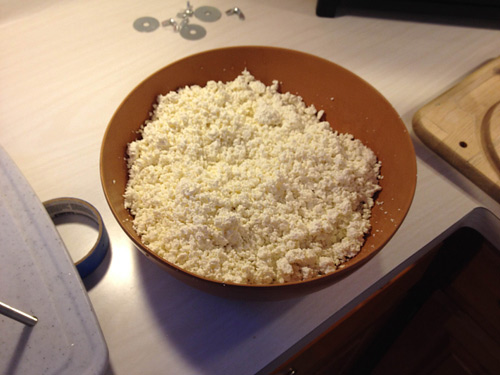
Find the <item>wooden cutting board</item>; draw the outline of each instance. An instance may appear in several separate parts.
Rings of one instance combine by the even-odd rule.
[[[416,112],[413,118],[413,129],[422,141],[496,200],[500,202],[500,56],[486,62],[451,88]]]

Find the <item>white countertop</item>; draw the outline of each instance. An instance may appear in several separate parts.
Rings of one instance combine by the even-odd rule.
[[[500,30],[351,16],[331,19],[316,17],[314,0],[264,1],[239,0],[237,4],[228,0],[199,3],[192,1],[193,6],[212,5],[224,13],[219,21],[205,25],[208,35],[197,41],[187,41],[167,27],[148,33],[140,33],[131,26],[141,16],[152,16],[161,21],[174,16],[187,5],[183,1],[82,0],[52,1],[32,0],[20,2],[0,0],[0,143],[16,163],[42,201],[63,196],[77,197],[92,203],[100,212],[110,235],[111,253],[99,269],[84,280],[109,349],[110,361],[109,374],[244,374],[265,373],[342,316],[352,306],[382,284],[388,276],[459,225],[477,225],[493,241],[499,241],[495,229],[499,224],[489,213],[500,217],[500,204],[494,201],[420,142],[411,129],[411,118],[418,109],[486,60],[500,55]],[[364,266],[332,286],[308,296],[277,302],[244,302],[211,296],[182,284],[140,254],[119,227],[105,201],[99,178],[99,156],[101,140],[108,122],[119,104],[140,81],[158,69],[182,57],[204,50],[234,45],[266,45],[295,49],[324,57],[356,73],[377,88],[394,106],[411,132],[418,158],[418,182],[413,204],[402,226],[385,248]],[[224,11],[235,6],[241,7],[246,17],[245,21],[225,15]]]

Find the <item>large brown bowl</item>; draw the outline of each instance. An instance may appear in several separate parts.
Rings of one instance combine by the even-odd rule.
[[[166,269],[169,273],[191,285],[215,294],[245,298],[284,298],[316,290],[331,283],[368,260],[386,244],[400,226],[412,202],[416,184],[416,159],[412,142],[405,126],[397,113],[386,99],[373,87],[349,71],[327,60],[297,51],[278,48],[254,46],[244,46],[211,50],[190,56],[166,66],[141,82],[124,100],[114,114],[105,133],[101,149],[100,170],[103,189],[110,208],[123,229],[143,254]],[[290,92],[302,96],[305,102],[325,111],[326,120],[338,131],[350,133],[372,149],[382,163],[381,191],[378,195],[371,220],[373,228],[359,254],[347,262],[344,267],[331,274],[307,281],[278,285],[252,285],[223,283],[210,280],[185,271],[159,257],[144,245],[132,226],[132,216],[124,207],[124,192],[128,177],[125,157],[127,144],[138,137],[137,131],[148,117],[157,96],[187,85],[197,84],[203,86],[210,80],[231,81],[245,69],[268,86],[274,80],[281,82],[281,92]]]

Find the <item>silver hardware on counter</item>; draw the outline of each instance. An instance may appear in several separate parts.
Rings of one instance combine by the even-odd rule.
[[[143,17],[136,19],[132,26],[138,31],[141,32],[151,32],[157,29],[158,28],[160,24],[158,20],[152,17]]]
[[[187,24],[180,29],[180,35],[186,39],[191,40],[197,40],[203,38],[206,34],[206,29],[199,25],[193,24]]]
[[[179,22],[177,22],[174,18],[170,18],[170,19],[162,21],[161,25],[164,27],[173,26],[174,31],[177,32],[178,32],[189,23],[189,19],[188,18],[184,18]]]
[[[194,13],[193,8],[189,1],[188,0],[186,7],[186,9],[180,13],[177,14],[177,17],[181,18],[185,18],[193,16]]]
[[[201,6],[194,11],[194,16],[200,20],[206,22],[214,22],[220,19],[221,17],[221,13],[217,8],[209,6]]]
[[[190,2],[188,1],[184,10],[177,14],[177,18],[170,18],[161,22],[162,27],[173,27],[174,32],[179,32],[182,37],[189,40],[197,40],[203,38],[207,33],[206,29],[200,25],[190,24],[189,18],[194,16],[199,20],[205,22],[214,22],[220,19],[222,15],[219,9],[211,6],[200,6],[194,10]],[[136,20],[133,25],[136,30],[142,32],[151,32],[157,29],[161,24],[154,17],[141,17]],[[242,20],[246,19],[240,8],[235,7],[226,11],[226,15],[237,15]]]
[[[195,13],[192,6],[188,0],[186,8],[181,12],[176,15],[180,20],[179,22],[172,18],[166,20],[161,23],[163,27],[173,26],[174,32],[179,32],[182,37],[189,40],[197,40],[203,38],[206,34],[206,30],[202,26],[189,23],[189,18],[193,16]]]
[[[162,26],[166,27],[173,26],[175,32],[179,32],[182,37],[189,40],[197,40],[203,38],[206,34],[206,29],[199,25],[193,24],[189,24],[189,18],[185,17],[179,22],[172,18],[169,19],[162,22]]]
[[[243,13],[240,8],[236,7],[235,7],[226,11],[226,15],[230,16],[231,15],[238,15],[238,16],[241,20],[245,20],[245,17]]]
[[[175,20],[174,18],[170,18],[170,19],[162,21],[161,23],[162,27],[174,26],[174,31],[177,31],[178,24]]]

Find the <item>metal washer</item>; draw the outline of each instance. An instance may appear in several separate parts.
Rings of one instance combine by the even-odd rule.
[[[199,25],[193,24],[188,24],[184,26],[183,26],[180,31],[180,35],[184,38],[190,40],[197,40],[203,38],[206,34],[206,29]]]
[[[194,13],[195,17],[202,21],[207,22],[214,22],[220,19],[221,17],[221,13],[217,8],[209,6],[202,6],[198,8],[194,11]]]
[[[159,21],[156,19],[152,17],[142,17],[135,20],[133,26],[137,31],[142,32],[151,32],[157,29],[160,25]]]

